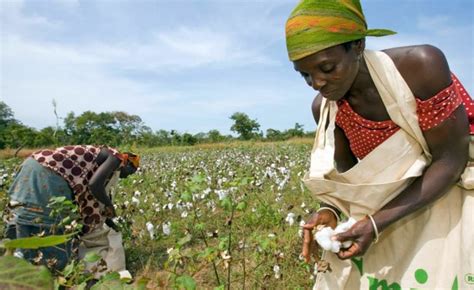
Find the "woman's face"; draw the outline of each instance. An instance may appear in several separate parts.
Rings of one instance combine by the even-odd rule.
[[[125,178],[134,173],[137,171],[137,167],[136,169],[128,160],[127,163],[124,167],[123,166],[120,170],[120,178]]]
[[[352,48],[348,51],[341,45],[334,46],[308,56],[294,62],[295,70],[299,72],[304,78],[308,85],[320,92],[322,96],[330,100],[338,100],[344,97],[353,84],[359,69],[358,49],[352,43]]]

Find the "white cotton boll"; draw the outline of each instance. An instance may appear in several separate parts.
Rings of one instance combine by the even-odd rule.
[[[154,239],[155,235],[154,229],[154,225],[150,222],[147,222],[146,224],[146,228],[149,234],[151,239]]]
[[[343,242],[341,246],[344,250],[345,249],[349,248],[352,244],[353,242],[350,240]]]
[[[322,229],[316,232],[314,236],[317,242],[324,250],[331,251],[336,253],[340,251],[341,247],[346,249],[352,245],[352,241],[346,241],[342,243],[336,240],[332,240],[333,237],[339,233],[344,232],[348,230],[356,223],[355,219],[351,218],[345,222],[338,225],[334,230],[329,227],[325,227]]]
[[[350,229],[356,222],[356,220],[351,217],[345,222],[339,224],[335,229],[335,233],[338,234],[346,231]]]
[[[134,196],[132,198],[132,204],[135,204],[137,207],[140,203],[140,200]]]
[[[228,193],[228,191],[224,190],[217,190],[215,191],[218,195],[219,200],[222,200],[227,197]]]
[[[171,223],[169,222],[167,222],[162,225],[163,234],[167,236],[170,235],[171,231]]]
[[[336,241],[331,240],[331,251],[335,253],[339,252],[340,251],[341,243],[342,242]]]
[[[275,278],[278,279],[280,279],[281,278],[281,274],[279,265],[274,265],[273,270],[275,274]]]
[[[335,230],[335,234],[338,234],[346,231],[350,229],[356,222],[356,220],[355,219],[351,217],[345,222],[338,225]],[[352,241],[349,240],[344,242],[341,245],[342,248],[348,248],[352,245]]]
[[[331,238],[334,233],[334,231],[332,228],[328,227],[324,227],[324,228],[316,232],[315,235],[314,235],[317,242],[324,250],[328,251],[332,249],[332,242]]]
[[[141,192],[137,190],[134,192],[134,196],[140,196],[141,194]]]
[[[188,212],[187,211],[183,211],[181,214],[182,219],[183,218],[186,218],[188,216]]]
[[[24,257],[23,251],[22,253],[20,249],[19,251],[18,249],[14,251],[13,256],[17,257],[18,258],[23,259]]]
[[[290,212],[285,219],[286,223],[287,221],[291,227],[294,223],[294,220],[295,214],[291,212]]]

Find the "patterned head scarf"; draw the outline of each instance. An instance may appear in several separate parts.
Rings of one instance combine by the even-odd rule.
[[[127,152],[121,154],[122,165],[120,166],[125,166],[127,163],[127,161],[131,163],[133,166],[133,167],[137,168],[139,167],[140,159],[139,155],[134,154],[134,153]]]
[[[382,36],[396,34],[393,31],[384,29],[368,29],[359,0],[302,0],[296,7],[291,14],[286,24],[286,41],[289,57],[291,61],[295,61],[327,48],[347,42],[363,38],[367,36]]]

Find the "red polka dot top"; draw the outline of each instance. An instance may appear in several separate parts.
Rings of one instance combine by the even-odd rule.
[[[54,171],[65,179],[73,191],[75,200],[79,207],[79,211],[83,221],[83,233],[91,232],[97,226],[101,225],[104,221],[101,211],[103,207],[101,203],[90,193],[88,186],[90,179],[99,167],[95,161],[102,148],[106,148],[115,156],[121,158],[120,153],[114,148],[103,146],[79,145],[72,145],[57,148],[53,150],[46,149],[35,152],[30,156],[43,166],[48,168]]]
[[[374,121],[365,119],[354,111],[346,100],[343,99],[338,102],[338,111],[336,115],[336,123],[344,132],[349,141],[350,147],[352,151],[357,158],[362,159],[380,144],[386,140],[401,128],[391,120],[381,121]],[[452,84],[438,93],[434,96],[424,101],[416,98],[418,119],[421,128],[424,132],[435,127],[451,116],[451,115],[459,105],[464,104],[467,113],[470,125],[470,133],[474,136],[474,103],[470,96],[454,74],[452,74]]]

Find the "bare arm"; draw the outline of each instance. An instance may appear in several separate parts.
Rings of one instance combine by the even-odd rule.
[[[102,161],[94,174],[91,178],[89,182],[89,188],[93,196],[102,203],[106,206],[112,206],[112,203],[105,189],[105,184],[106,180],[110,178],[114,171],[118,168],[120,164],[120,160],[116,157],[111,154],[107,149],[103,149],[99,154],[98,160]]]
[[[468,123],[464,107],[460,106],[453,114],[450,118],[438,126],[423,133],[433,157],[431,165],[427,167],[423,175],[418,178],[405,190],[375,214],[374,218],[380,231],[382,231],[392,223],[405,216],[412,213],[425,206],[433,202],[445,194],[459,179],[466,165],[468,157],[469,135]]]
[[[393,223],[431,204],[448,192],[459,179],[467,163],[469,143],[469,130],[468,121],[464,107],[462,105],[453,112],[452,116],[437,126],[423,133],[432,155],[432,162],[425,170],[423,175],[419,177],[394,199],[373,215],[379,233]],[[443,89],[451,82],[449,69],[442,53],[438,50],[429,47],[420,51],[421,55],[416,51],[412,52],[416,60],[412,61],[408,58],[399,69],[416,96],[426,99]],[[338,235],[339,241],[352,240],[356,241],[350,248],[339,253],[339,257],[345,259],[364,254],[371,243],[374,236],[374,232],[370,220],[364,219],[357,223],[347,232]],[[417,68],[411,70],[410,65]],[[417,77],[420,73],[423,77]]]

